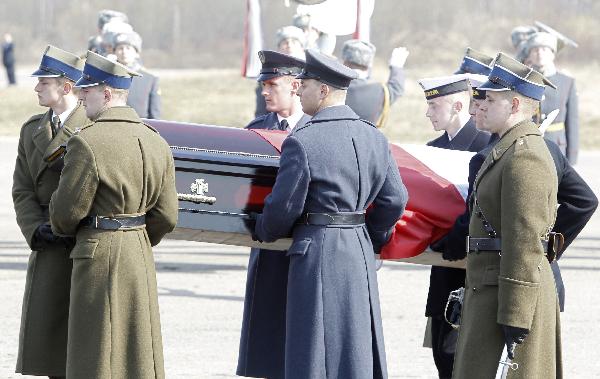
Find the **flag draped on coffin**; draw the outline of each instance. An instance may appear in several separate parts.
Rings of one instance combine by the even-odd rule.
[[[465,200],[468,188],[468,163],[473,153],[453,150],[443,149],[422,145],[417,145],[390,143],[391,152],[399,168],[400,174],[409,194],[409,198],[404,215],[396,224],[394,232],[390,240],[381,253],[381,259],[400,259],[414,257],[425,251],[432,242],[440,238],[450,230],[456,219],[465,209]],[[254,129],[252,131],[258,134],[280,151],[283,141],[288,134]]]

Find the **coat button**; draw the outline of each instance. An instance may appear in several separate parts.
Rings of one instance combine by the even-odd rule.
[[[473,287],[472,289],[474,292],[477,291],[477,287]]]

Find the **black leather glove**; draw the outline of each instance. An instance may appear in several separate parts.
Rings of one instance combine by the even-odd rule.
[[[44,223],[39,226],[34,233],[32,243],[32,249],[41,249],[57,242],[61,238],[53,234],[51,227],[48,223]]]
[[[439,253],[443,253],[446,247],[446,238],[445,236],[443,237],[432,243],[431,242],[430,249],[432,250]]]
[[[527,329],[505,325],[501,324],[507,349],[507,354],[509,359],[514,359],[514,351],[517,344],[522,344],[530,331]]]
[[[254,212],[250,212],[248,217],[250,218],[246,219],[246,225],[250,231],[251,235],[253,241],[261,242],[262,243],[263,242],[258,236],[255,231],[256,227],[256,221],[258,213]]]

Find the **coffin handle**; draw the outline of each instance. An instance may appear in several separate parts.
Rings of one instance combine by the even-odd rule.
[[[216,197],[210,196],[200,195],[196,194],[192,194],[178,193],[177,196],[179,201],[187,201],[197,203],[202,203],[213,204],[217,201]]]

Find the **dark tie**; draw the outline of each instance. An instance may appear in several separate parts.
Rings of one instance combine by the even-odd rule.
[[[60,128],[61,125],[59,116],[58,115],[54,115],[52,118],[51,124],[52,130],[52,136],[54,137],[57,133]]]
[[[289,123],[288,122],[286,119],[282,119],[279,124],[279,130],[286,131],[287,131],[289,127]]]

